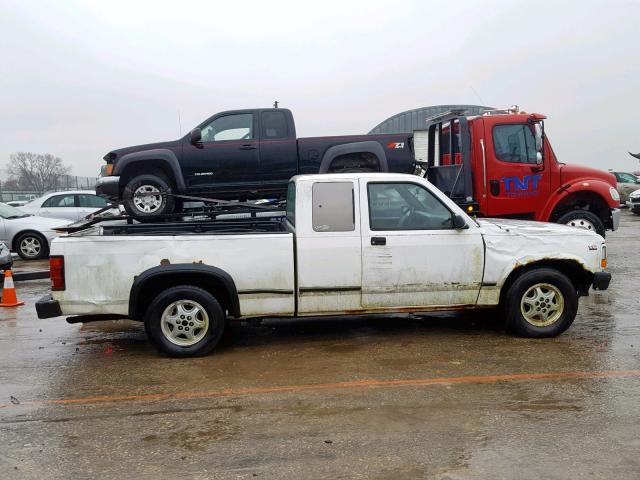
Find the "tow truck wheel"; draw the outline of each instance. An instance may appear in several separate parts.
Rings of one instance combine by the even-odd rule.
[[[172,189],[167,180],[164,176],[149,174],[144,174],[132,178],[126,185],[123,192],[123,205],[128,214],[141,221],[150,220],[160,215],[173,213],[175,208],[175,202],[174,198],[162,193],[172,193]]]
[[[576,289],[572,283],[565,275],[558,271],[550,268],[539,268],[522,273],[508,289],[502,305],[503,311],[506,318],[507,330],[520,336],[533,338],[554,337],[564,332],[574,321],[578,306],[578,298]]]
[[[225,317],[223,310],[216,298],[208,292],[198,287],[187,285],[183,285],[169,288],[159,293],[151,303],[145,316],[144,322],[147,335],[154,347],[164,354],[173,357],[191,357],[205,355],[212,351],[219,342],[224,331]]]
[[[599,217],[590,211],[579,209],[581,210],[573,210],[562,215],[557,221],[557,223],[568,225],[593,231],[605,238],[605,226]]]

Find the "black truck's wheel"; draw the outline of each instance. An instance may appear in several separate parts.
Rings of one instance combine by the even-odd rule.
[[[225,315],[216,298],[208,292],[198,287],[185,285],[170,288],[161,292],[151,303],[145,316],[145,330],[152,344],[161,352],[174,357],[191,357],[204,355],[212,351],[221,339],[225,325]]]
[[[604,238],[605,236],[605,226],[598,216],[588,210],[578,209],[566,213],[557,219],[557,223],[564,224],[596,232]]]
[[[142,221],[151,219],[159,215],[173,213],[175,209],[175,202],[174,198],[162,193],[172,193],[172,189],[166,178],[160,175],[148,174],[143,174],[132,178],[126,185],[123,192],[123,204],[128,214]]]
[[[550,268],[538,268],[524,273],[515,280],[506,293],[502,306],[508,330],[520,336],[537,338],[557,336],[569,328],[576,316],[578,305],[578,298],[576,289],[572,283],[565,275],[558,271]]]

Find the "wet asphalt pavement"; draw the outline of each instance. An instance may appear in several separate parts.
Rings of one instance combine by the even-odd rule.
[[[182,360],[162,358],[148,345],[141,325],[127,321],[69,325],[62,318],[38,320],[32,303],[48,291],[48,280],[17,283],[18,296],[26,306],[0,310],[0,478],[197,478],[311,478],[562,479],[567,478],[640,479],[640,298],[638,291],[640,217],[624,211],[621,229],[608,236],[610,270],[614,276],[610,289],[581,299],[578,317],[570,330],[556,339],[532,340],[506,336],[491,312],[430,315],[419,318],[400,316],[273,321],[232,326],[223,346],[205,358]]]

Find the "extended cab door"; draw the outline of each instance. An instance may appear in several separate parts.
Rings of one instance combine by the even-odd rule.
[[[276,186],[285,186],[290,178],[298,173],[298,155],[295,129],[291,112],[285,109],[261,110],[260,117],[260,179],[265,185],[272,184]]]
[[[540,211],[549,197],[552,177],[550,160],[547,155],[541,165],[537,165],[537,154],[534,125],[527,123],[527,117],[523,115],[520,123],[506,122],[497,115],[483,118],[484,130],[484,159],[488,183],[486,216],[512,216],[526,218],[534,218],[535,212]],[[479,144],[475,148],[482,149]]]
[[[402,181],[369,181],[362,179],[360,199],[362,207],[362,304],[365,309],[462,305],[475,305],[482,280],[484,264],[484,246],[481,234],[476,225],[469,221],[468,229],[453,229],[453,212],[447,207],[443,194],[428,189],[423,183]]]
[[[295,215],[298,291],[298,313],[302,315],[318,313],[342,313],[348,311],[358,311],[361,307],[361,251],[360,222],[355,212],[359,212],[358,180],[345,180],[337,179],[332,181],[298,182],[296,193],[296,209],[302,212]]]
[[[212,118],[201,126],[201,141],[192,145],[188,140],[184,140],[183,159],[185,178],[188,187],[206,190],[214,186],[218,189],[224,189],[225,184],[231,185],[248,182],[255,182],[259,167],[259,145],[256,114],[244,112],[229,112]]]

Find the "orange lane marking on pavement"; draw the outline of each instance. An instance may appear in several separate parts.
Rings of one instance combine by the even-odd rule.
[[[373,387],[403,387],[458,384],[491,383],[525,380],[557,380],[640,377],[640,370],[615,370],[611,371],[584,371],[540,373],[528,373],[478,376],[444,377],[417,379],[380,380],[373,379],[331,383],[292,385],[265,387],[251,387],[199,392],[184,392],[126,395],[112,395],[76,398],[36,400],[29,400],[21,401],[19,405],[34,405],[38,406],[53,405],[92,404],[107,402],[140,401],[168,400],[177,399],[194,399],[253,395],[313,391],[366,388]],[[0,403],[0,408],[18,406],[11,403]]]

